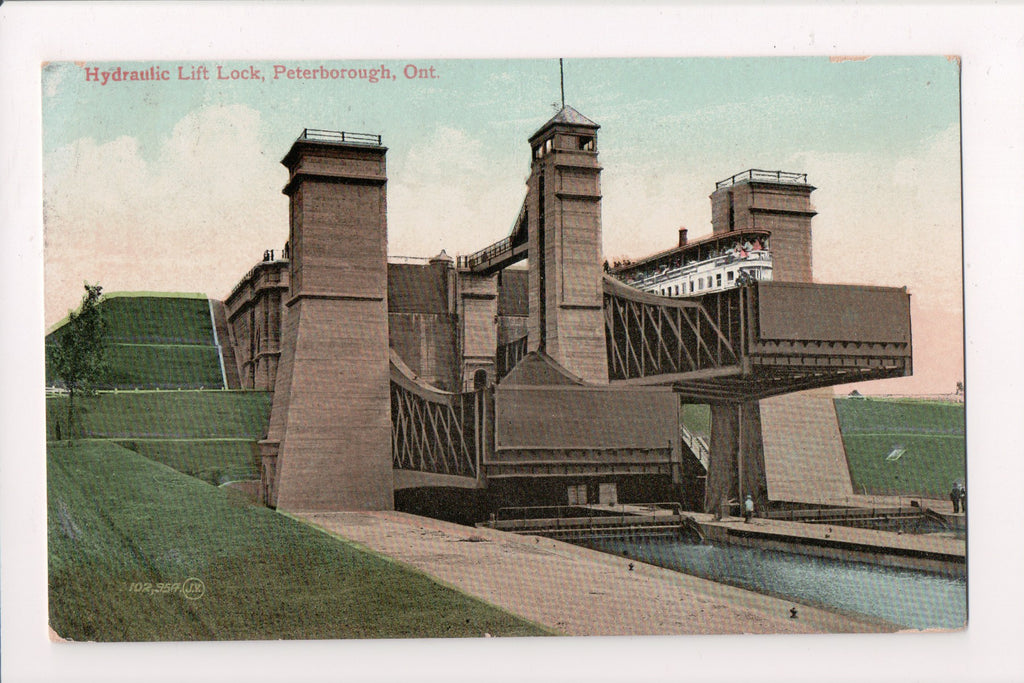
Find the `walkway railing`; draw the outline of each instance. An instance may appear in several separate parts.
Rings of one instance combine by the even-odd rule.
[[[472,268],[485,262],[496,256],[503,254],[511,250],[512,246],[512,238],[509,236],[485,248],[467,256],[459,256],[458,266],[464,268]]]
[[[758,169],[751,169],[737,174],[716,183],[716,190],[733,185],[743,181],[760,181],[793,184],[807,184],[807,174],[781,171],[773,171]]]
[[[707,469],[709,464],[710,456],[710,450],[707,442],[704,438],[694,434],[681,424],[680,427],[680,432],[683,443],[688,447],[702,465]]]
[[[298,140],[305,140],[325,142],[378,145],[382,145],[382,136],[373,134],[341,131],[334,131],[318,129],[308,129],[304,129]]]

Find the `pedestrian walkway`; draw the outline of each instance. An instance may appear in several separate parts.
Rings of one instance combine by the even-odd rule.
[[[896,630],[893,625],[797,604],[798,618],[789,617],[795,603],[541,537],[521,536],[491,529],[473,528],[397,512],[298,513],[293,516],[423,572],[450,586],[566,635],[677,635],[700,634],[852,632],[884,632]]]

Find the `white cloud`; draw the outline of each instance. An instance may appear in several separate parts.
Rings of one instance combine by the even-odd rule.
[[[483,248],[507,235],[517,214],[525,193],[524,177],[517,180],[505,165],[497,163],[486,154],[482,142],[457,129],[441,127],[408,149],[406,153],[389,160],[388,209],[389,252],[400,255],[433,256],[443,248],[450,254],[471,252]]]
[[[287,236],[287,201],[279,192],[286,175],[275,158],[266,156],[260,146],[260,114],[246,106],[209,106],[187,115],[172,128],[154,160],[146,161],[135,138],[124,136],[103,144],[83,138],[47,157],[44,181],[44,211],[46,250],[46,324],[52,324],[80,299],[82,281],[99,282],[107,291],[134,290],[200,291],[221,298],[268,247],[280,248]]]

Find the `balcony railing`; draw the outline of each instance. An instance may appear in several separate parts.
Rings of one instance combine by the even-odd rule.
[[[807,184],[807,174],[781,171],[773,171],[758,169],[751,169],[737,174],[716,183],[716,189],[732,186],[740,182],[749,181],[753,181],[772,182],[790,184]]]
[[[373,134],[341,131],[335,131],[316,129],[311,129],[305,128],[297,140],[307,140],[311,141],[356,144],[375,145],[380,146],[382,143],[382,136]]]

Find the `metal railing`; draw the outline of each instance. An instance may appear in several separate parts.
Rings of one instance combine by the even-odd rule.
[[[682,441],[691,451],[701,464],[707,469],[710,461],[710,450],[707,441],[702,437],[696,435],[687,429],[684,425],[680,424],[680,433]]]
[[[459,263],[460,267],[472,268],[508,251],[512,249],[512,238],[509,236],[476,252],[465,257],[459,257]]]
[[[716,190],[733,185],[743,181],[758,181],[773,182],[791,184],[807,184],[807,174],[782,171],[772,171],[760,169],[751,169],[737,174],[716,183]]]
[[[311,129],[305,128],[297,140],[305,140],[325,142],[360,144],[375,145],[380,146],[382,143],[382,136],[378,134],[361,133],[341,131],[334,131],[318,129]]]

